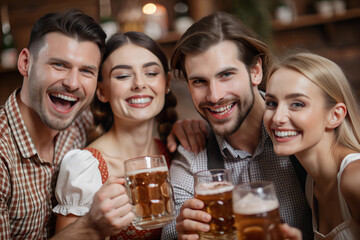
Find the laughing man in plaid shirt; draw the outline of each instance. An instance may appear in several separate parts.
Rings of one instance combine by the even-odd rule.
[[[23,77],[23,84],[21,89],[14,92],[0,109],[0,239],[47,239],[52,235],[51,224],[51,216],[53,204],[53,193],[57,169],[61,159],[68,150],[83,147],[86,141],[85,132],[92,122],[92,117],[87,108],[94,95],[106,35],[98,24],[90,17],[77,10],[71,10],[61,14],[48,14],[38,20],[33,27],[28,48],[23,49],[19,55],[18,68]],[[107,235],[115,234],[121,227],[130,223],[133,216],[131,212],[125,214],[122,207],[126,206],[118,199],[125,191],[118,179],[111,178],[95,196],[93,205],[88,215],[84,216],[54,237],[58,239],[79,239],[83,236],[89,239],[102,239]]]

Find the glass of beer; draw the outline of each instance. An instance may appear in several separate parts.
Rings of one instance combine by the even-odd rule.
[[[212,218],[209,224],[210,226],[210,231],[206,232],[199,232],[200,239],[228,239],[226,240],[236,239],[236,230],[234,226],[234,215],[232,209],[232,191],[234,187],[230,171],[225,169],[214,169],[212,170],[207,170],[198,172],[194,174],[194,186],[195,198],[196,198],[204,202],[204,206],[203,210],[210,214]]]
[[[173,190],[170,182],[170,178],[165,158],[163,155],[157,155],[153,156],[145,156],[127,160],[124,162],[126,181],[126,185],[131,204],[133,205],[133,210],[135,217],[132,223],[136,228],[141,230],[159,228],[173,221],[174,217],[174,201]]]
[[[279,229],[279,225],[281,222],[279,211],[279,203],[276,195],[274,186],[272,182],[252,182],[241,184],[235,187],[233,191],[233,208],[235,215],[235,224],[237,231],[238,240],[279,240],[283,239]]]

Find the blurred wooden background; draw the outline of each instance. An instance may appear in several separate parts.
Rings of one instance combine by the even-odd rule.
[[[293,48],[306,49],[330,58],[342,67],[353,86],[359,100],[360,96],[360,0],[346,0],[346,12],[341,15],[335,15],[328,17],[323,17],[316,13],[314,6],[315,0],[291,0],[296,7],[296,17],[291,24],[283,24],[274,18],[274,8],[279,1],[275,0],[187,0],[183,0],[189,7],[189,14],[195,21],[216,10],[222,10],[236,14],[241,13],[242,7],[249,3],[263,4],[268,7],[269,19],[262,24],[270,26],[270,35],[268,41],[275,54],[279,56]],[[100,21],[100,9],[99,0],[30,0],[0,0],[0,4],[8,4],[11,29],[18,52],[27,45],[32,25],[41,16],[48,12],[61,11],[70,8],[78,8],[93,17],[96,21]],[[181,0],[154,0],[151,2],[163,4],[167,8],[169,23],[169,34],[158,40],[167,55],[171,56],[171,51],[179,36],[174,30],[173,23],[175,18],[174,5]],[[16,69],[0,69],[0,104],[4,103],[10,93],[16,88],[21,86],[22,78]],[[178,99],[181,118],[196,117],[188,91],[185,83],[174,79],[171,87]],[[124,5],[130,1],[137,2],[142,5],[151,1],[145,0],[111,0],[111,14],[115,20],[119,18],[119,13],[124,9]]]

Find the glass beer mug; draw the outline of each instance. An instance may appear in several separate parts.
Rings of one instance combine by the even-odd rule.
[[[199,232],[200,239],[225,239],[229,240],[236,239],[236,231],[234,225],[234,215],[232,209],[232,191],[234,187],[232,183],[231,172],[225,169],[215,169],[211,170],[207,170],[198,172],[194,174],[194,185],[195,198],[196,198],[204,202],[204,208],[203,210],[210,214],[212,218],[209,224],[210,226],[210,231],[206,232]]]
[[[174,201],[173,190],[170,182],[170,178],[165,158],[163,155],[157,155],[155,156],[147,156],[126,160],[124,163],[126,180],[126,184],[130,201],[133,206],[135,217],[132,223],[136,228],[141,230],[159,228],[173,221],[174,217]]]
[[[233,191],[233,208],[235,215],[235,225],[237,230],[238,240],[279,240],[283,239],[282,235],[279,229],[279,224],[281,224],[281,220],[279,212],[279,203],[276,195],[274,186],[272,182],[252,182],[241,184],[235,187]]]

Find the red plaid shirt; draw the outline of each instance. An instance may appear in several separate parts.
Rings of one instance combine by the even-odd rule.
[[[38,155],[32,140],[22,118],[16,99],[16,95],[18,91],[14,91],[5,104],[6,105],[0,107],[0,239],[48,239],[52,234],[53,226],[52,209],[55,204],[54,190],[57,174],[59,164],[65,153],[71,149],[84,147],[86,142],[86,130],[92,123],[93,118],[90,111],[84,111],[73,123],[67,130],[60,132],[56,138],[55,145],[55,154],[53,163],[46,162],[40,159]]]

